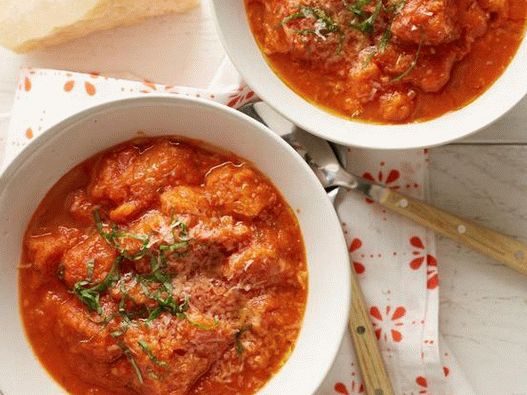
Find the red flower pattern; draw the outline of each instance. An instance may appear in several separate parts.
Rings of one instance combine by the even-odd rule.
[[[352,264],[354,269],[357,274],[361,274],[365,272],[365,267],[363,263],[355,260],[354,258],[353,260],[353,253],[362,247],[362,242],[359,238],[354,238],[350,244],[349,249],[349,251],[352,256]]]
[[[426,394],[428,386],[426,378],[422,376],[417,376],[415,382],[416,380],[417,385],[420,387],[419,394]]]
[[[426,261],[427,273],[427,288],[431,290],[437,288],[439,284],[438,272],[437,265],[437,259],[432,255],[428,254],[424,255],[425,246],[421,239],[417,236],[410,237],[410,244],[419,250],[413,250],[412,254],[416,256],[409,264],[411,269],[415,270],[419,270],[423,263]]]
[[[142,93],[146,94],[160,92],[178,94],[179,92],[175,90],[173,85],[164,85],[155,83],[149,80],[143,80],[142,83],[142,89],[139,90],[140,93]]]
[[[230,107],[236,108],[240,107],[248,102],[255,97],[255,93],[246,86],[241,86],[243,87],[238,88],[237,92],[236,92],[229,96],[229,100],[226,105]]]
[[[349,395],[349,393],[345,385],[341,382],[337,382],[334,387],[334,389],[337,393],[345,395]]]
[[[388,174],[385,180],[384,175],[382,168],[377,172],[377,177],[375,177],[369,172],[363,173],[363,178],[370,180],[370,181],[382,183],[388,186],[393,189],[399,189],[401,186],[392,184],[396,181],[400,179],[400,172],[395,169],[391,169]]]
[[[402,306],[397,306],[391,315],[392,306],[386,306],[385,310],[384,319],[381,312],[377,306],[372,306],[370,309],[370,315],[375,319],[372,322],[376,336],[379,341],[382,337],[386,343],[388,340],[388,333],[390,336],[392,341],[397,342],[402,342],[403,336],[399,327],[405,325],[400,321],[406,314],[406,309]]]
[[[348,389],[345,384],[341,382],[337,382],[334,386],[334,389],[336,393],[344,395],[350,395],[356,393],[364,393],[365,390],[363,384],[355,381],[356,380],[352,380],[350,388],[351,392]]]
[[[386,176],[382,169],[382,166],[384,166],[384,162],[381,162],[381,167],[375,176],[370,172],[364,172],[362,177],[373,182],[383,184],[392,189],[396,190],[400,188],[400,185],[396,184],[400,177],[400,173],[398,169],[393,169],[389,170]],[[366,198],[367,203],[373,203],[373,200]]]
[[[143,89],[140,90],[141,93],[152,93],[158,91],[158,84],[155,83],[149,80],[146,80],[146,79],[142,81]],[[166,89],[163,85],[159,85],[160,90],[166,90]]]
[[[95,85],[88,81],[84,81],[83,88],[84,86],[84,92],[89,96],[93,96],[95,95],[97,91]],[[64,84],[63,86],[63,90],[67,93],[69,93],[73,91],[76,85],[76,80],[72,79],[68,79]]]
[[[24,79],[24,88],[26,92],[28,92],[30,91],[32,87],[32,83],[30,78],[26,76]]]

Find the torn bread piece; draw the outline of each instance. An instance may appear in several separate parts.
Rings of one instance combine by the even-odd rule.
[[[16,52],[23,52],[55,45],[81,37],[94,32],[133,24],[147,18],[174,12],[185,12],[198,4],[199,0],[23,0],[0,0],[0,44]]]

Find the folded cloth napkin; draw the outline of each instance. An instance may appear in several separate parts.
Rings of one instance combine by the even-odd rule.
[[[439,346],[438,315],[439,288],[438,265],[433,234],[421,227],[391,213],[353,192],[340,191],[335,203],[347,241],[352,264],[360,279],[378,341],[397,394],[468,394],[472,391],[448,350]],[[82,74],[65,71],[44,69],[25,69],[21,71],[6,142],[4,166],[37,136],[53,125],[75,112],[106,101],[131,96],[158,93],[184,95],[212,100],[236,108],[255,99],[255,93],[242,83],[230,63],[225,62],[208,89],[201,89],[161,85],[146,81],[135,81],[110,78],[97,74]],[[364,177],[385,184],[391,188],[418,198],[426,196],[428,157],[426,150],[398,152],[375,151],[349,148],[347,152],[349,168]],[[365,392],[353,350],[350,336],[346,334],[334,366],[317,392],[321,394],[359,394]]]

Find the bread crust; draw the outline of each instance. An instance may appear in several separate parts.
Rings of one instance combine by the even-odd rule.
[[[0,20],[0,44],[16,52],[21,53],[56,45],[82,37],[86,36],[94,32],[111,29],[116,27],[131,25],[148,18],[176,12],[179,13],[187,11],[193,8],[198,4],[200,0],[98,0],[94,6],[80,18],[73,23],[61,24],[59,20],[45,35],[35,34],[28,29],[16,38],[9,34],[9,29],[13,28],[17,18],[6,21]],[[35,23],[38,23],[38,12],[34,17]],[[9,7],[4,3],[0,2],[0,7]]]

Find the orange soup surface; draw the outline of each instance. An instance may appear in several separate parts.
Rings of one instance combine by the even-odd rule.
[[[312,103],[345,117],[380,123],[405,123],[431,119],[464,106],[479,96],[502,74],[514,55],[523,37],[526,23],[527,1],[523,0],[245,0],[251,27],[262,50],[278,75],[297,93]]]
[[[80,164],[58,181],[38,207],[26,231],[19,281],[21,313],[30,342],[42,364],[69,393],[77,394],[253,394],[276,372],[292,350],[301,326],[307,295],[307,267],[302,236],[294,213],[271,182],[248,162],[234,155],[217,151],[196,142],[169,137],[140,139],[119,145]]]

